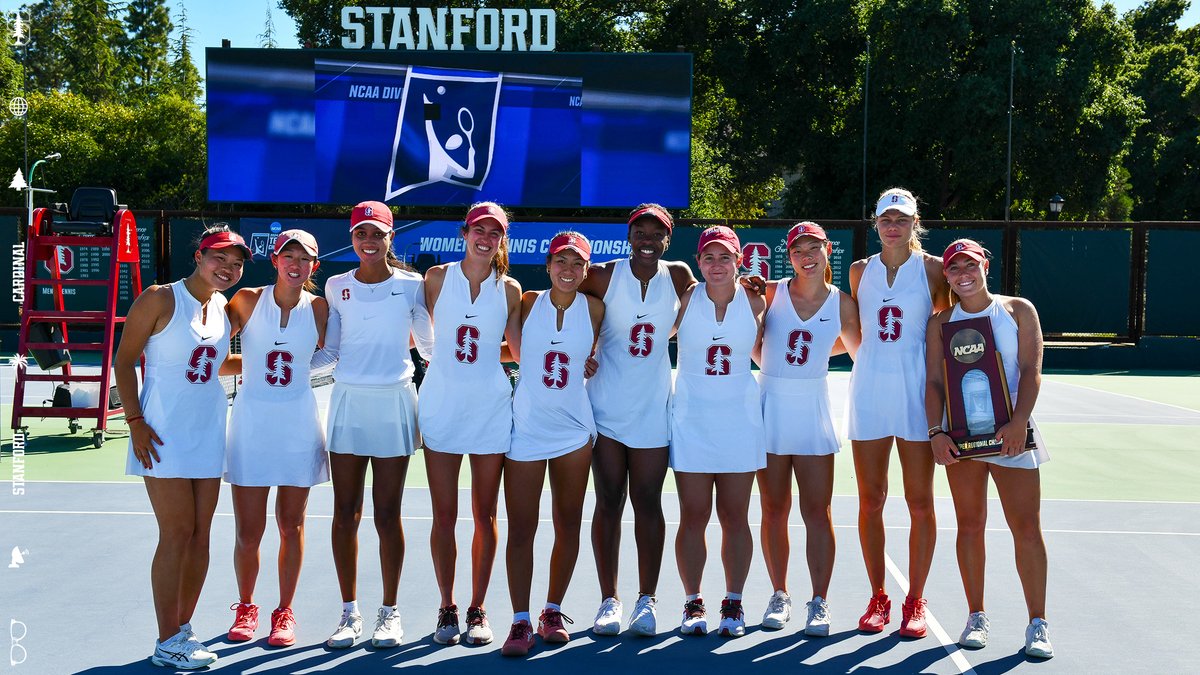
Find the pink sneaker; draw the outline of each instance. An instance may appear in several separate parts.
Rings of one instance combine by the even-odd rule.
[[[915,598],[907,597],[902,607],[902,620],[899,635],[903,637],[916,638],[922,638],[926,636],[927,630],[925,614],[926,602],[925,598]]]
[[[292,646],[295,642],[295,631],[296,622],[291,608],[278,608],[272,612],[271,621],[271,630],[268,640],[268,645],[276,647]]]
[[[512,624],[509,635],[501,649],[502,656],[526,656],[534,646],[533,629],[529,622],[523,620]]]
[[[886,624],[890,623],[890,602],[886,594],[881,593],[871,598],[866,612],[860,619],[858,629],[863,632],[872,633],[878,633],[883,631]]]
[[[548,643],[565,643],[569,641],[569,634],[563,623],[564,619],[567,623],[575,623],[570,618],[558,611],[547,608],[543,610],[539,618],[538,634]]]
[[[235,611],[235,617],[234,622],[227,635],[227,639],[232,642],[240,642],[252,640],[258,625],[258,606],[253,604],[235,603],[229,608]]]

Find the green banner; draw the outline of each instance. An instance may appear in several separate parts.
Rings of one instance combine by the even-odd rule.
[[[1187,258],[1200,247],[1200,231],[1164,230],[1150,230],[1147,254],[1146,300],[1145,311],[1145,333],[1149,335],[1172,336],[1200,336],[1200,295],[1195,292],[1196,285],[1195,272],[1188,264],[1180,264],[1181,259]]]
[[[1131,230],[1111,230],[1091,231],[1080,229],[1067,231],[1031,230],[1020,233],[1020,294],[1030,300],[1037,308],[1044,333],[1056,333],[1124,336],[1129,334]]]

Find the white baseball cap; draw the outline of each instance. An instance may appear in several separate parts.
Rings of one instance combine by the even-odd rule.
[[[894,191],[886,193],[881,197],[877,203],[875,210],[875,216],[878,217],[890,210],[895,210],[907,216],[912,216],[916,214],[918,209],[915,199],[909,194],[905,192]]]

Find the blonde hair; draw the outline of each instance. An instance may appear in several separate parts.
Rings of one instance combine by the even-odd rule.
[[[493,255],[492,266],[497,274],[497,280],[506,275],[510,268],[508,248],[508,242],[507,227],[502,229],[502,236],[496,251]],[[477,208],[483,206],[492,206],[505,213],[506,219],[511,223],[512,217],[503,207],[493,201],[482,201],[471,204],[467,211],[468,214]],[[464,222],[459,232],[465,236],[469,226]]]
[[[927,229],[921,224],[919,208],[919,200],[910,190],[900,187],[892,187],[882,192],[877,199],[877,203],[886,196],[894,194],[904,196],[918,206],[918,211],[912,216],[914,218],[911,237],[908,243],[911,251],[917,252],[924,251],[920,239],[927,233]]]

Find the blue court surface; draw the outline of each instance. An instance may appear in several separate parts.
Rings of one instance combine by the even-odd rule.
[[[322,643],[338,622],[340,606],[329,543],[332,491],[328,485],[315,487],[310,498],[306,558],[296,603],[298,645],[283,650],[266,647],[266,617],[277,596],[274,565],[277,537],[268,524],[256,601],[265,615],[256,641],[234,645],[225,640],[237,594],[232,571],[233,521],[228,489],[224,487],[213,528],[210,570],[193,624],[197,633],[221,658],[212,670],[253,673],[378,672],[385,667],[423,672],[544,672],[619,673],[689,669],[754,669],[758,672],[1002,673],[1012,671],[1047,673],[1189,673],[1200,659],[1200,643],[1190,638],[1190,626],[1200,592],[1196,563],[1200,558],[1199,407],[1196,376],[1128,377],[1048,375],[1038,411],[1054,460],[1043,468],[1042,518],[1050,561],[1048,612],[1056,658],[1040,663],[1022,655],[1026,611],[1013,562],[1013,544],[995,499],[989,503],[987,600],[992,642],[983,650],[962,650],[954,644],[968,615],[954,554],[953,510],[942,474],[936,476],[939,540],[927,593],[931,619],[928,638],[909,641],[896,636],[906,581],[907,512],[896,488],[886,509],[892,622],[883,634],[859,634],[855,627],[870,595],[855,530],[857,511],[849,449],[839,454],[833,513],[839,547],[829,600],[834,626],[830,638],[803,637],[803,604],[809,593],[799,515],[793,513],[790,589],[798,616],[782,631],[762,631],[757,624],[772,590],[758,550],[745,591],[748,635],[739,639],[680,637],[677,630],[683,598],[672,551],[679,510],[670,479],[664,499],[668,528],[659,597],[659,633],[655,638],[595,637],[588,630],[600,599],[588,539],[591,499],[587,504],[579,563],[562,610],[573,619],[571,643],[552,649],[539,644],[527,659],[505,659],[497,653],[511,618],[503,561],[506,527],[502,494],[498,559],[486,605],[498,640],[488,647],[438,646],[432,640],[438,598],[428,551],[430,503],[419,458],[410,470],[403,511],[408,550],[399,595],[406,638],[396,650],[373,650],[367,641],[347,651],[328,651]],[[116,438],[94,451],[87,436],[67,434],[61,421],[34,422],[20,474],[13,475],[11,433],[6,428],[0,476],[0,564],[15,547],[20,561],[0,568],[0,619],[10,626],[8,658],[0,657],[0,671],[39,673],[165,672],[148,662],[156,631],[148,576],[157,532],[142,483],[124,478],[124,439]],[[377,544],[368,501],[360,536],[359,602],[369,628],[379,597]],[[724,586],[719,557],[720,532],[715,522],[708,529],[709,559],[703,585],[712,627]],[[632,510],[626,512],[619,588],[630,606],[637,589]],[[535,559],[533,611],[541,606],[551,534],[547,493]],[[457,598],[462,606],[469,585],[470,521],[460,520]],[[759,511],[755,498],[750,512],[757,547]],[[834,401],[845,391],[845,374],[836,374]],[[461,491],[461,514],[468,514],[466,490]],[[0,385],[8,403],[11,381]]]

